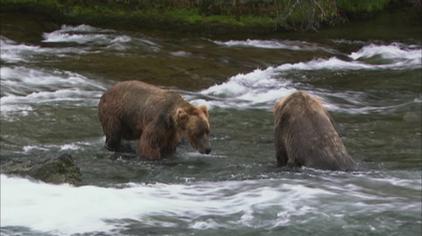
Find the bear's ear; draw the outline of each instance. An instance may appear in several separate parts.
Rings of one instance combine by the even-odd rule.
[[[202,112],[205,112],[203,113],[207,116],[205,117],[209,117],[208,110],[207,106],[206,105],[202,105],[198,107]]]
[[[275,103],[272,109],[273,114],[274,113],[283,106],[284,106],[285,103],[288,97],[291,97],[289,96],[285,96],[285,97],[278,99]]]
[[[277,108],[277,102],[272,108],[271,112],[272,110],[272,113],[275,113]]]
[[[180,108],[179,107],[176,111],[176,119],[178,124],[183,126],[186,122],[188,119],[189,118],[187,113],[184,109]]]

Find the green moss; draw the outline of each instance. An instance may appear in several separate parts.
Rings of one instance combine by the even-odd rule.
[[[201,22],[202,18],[199,14],[197,10],[193,9],[175,9],[173,10],[164,12],[163,14],[164,14],[166,18],[170,18],[176,21],[179,21],[188,23],[193,24]],[[162,14],[158,11],[156,11],[151,15],[156,16],[160,14]]]
[[[277,6],[278,10],[277,23],[281,28],[293,29],[294,30],[315,30],[320,28],[321,24],[326,24],[330,23],[338,16],[337,13],[336,3],[335,0],[320,0],[316,1],[304,0],[298,0],[294,1],[288,0],[277,0],[278,5]]]
[[[347,13],[369,13],[379,11],[384,9],[391,1],[389,0],[352,0],[354,1],[348,0],[337,0],[337,7],[341,10]]]
[[[316,30],[323,25],[332,24],[338,22],[340,12],[347,16],[378,11],[387,7],[392,0],[309,0],[260,0],[226,1],[221,0],[213,1],[208,0],[194,1],[172,0],[127,0],[123,1],[118,0],[0,0],[0,11],[11,11],[40,13],[48,16],[59,22],[66,23],[83,23],[126,28],[135,28],[176,29],[191,31],[232,32],[268,32],[276,30]]]

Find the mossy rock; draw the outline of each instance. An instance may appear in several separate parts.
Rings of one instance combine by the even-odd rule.
[[[75,185],[79,185],[81,181],[81,174],[80,170],[76,165],[71,155],[67,154],[63,154],[56,158],[44,158],[41,160],[12,160],[1,165],[1,173],[13,175],[25,176],[29,176],[35,179],[40,180],[44,182],[50,183],[57,184],[67,183]]]

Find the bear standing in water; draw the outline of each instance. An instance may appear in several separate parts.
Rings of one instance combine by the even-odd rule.
[[[186,101],[178,94],[138,81],[128,81],[124,82],[120,82],[104,93],[100,100],[98,114],[106,139],[106,149],[113,151],[121,151],[121,139],[132,140],[139,139],[138,148],[138,153],[141,158],[156,160],[160,159],[164,156],[174,153],[176,149],[176,145],[180,142],[182,138],[187,138],[192,146],[200,152],[208,154],[211,150],[209,140],[210,125],[208,119],[208,111],[206,106],[195,107]]]
[[[321,169],[334,170],[350,170],[354,168],[354,162],[347,152],[345,147],[334,126],[334,122],[328,113],[322,106],[320,102],[305,92],[298,91],[276,103],[274,107],[275,127],[275,145],[277,162],[279,166],[303,166]]]

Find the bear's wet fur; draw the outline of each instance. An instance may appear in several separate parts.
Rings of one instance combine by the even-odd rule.
[[[323,107],[320,101],[307,93],[302,91],[298,91],[277,102],[273,109],[275,126],[274,135],[277,162],[278,166],[283,166],[298,167],[302,166],[320,169],[331,170],[353,170],[355,166],[354,161],[348,153],[338,133],[335,128],[333,120],[330,115]]]
[[[204,153],[208,154],[211,150],[209,142],[209,138],[210,126],[208,118],[208,111],[206,106],[195,107],[183,99],[179,94],[139,81],[125,81],[116,84],[102,95],[98,107],[98,114],[106,139],[106,149],[118,152],[123,150],[121,143],[122,139],[127,140],[138,140],[138,155],[144,159],[157,160],[163,157],[174,153],[176,149],[176,145],[180,142],[182,138],[186,138],[191,144],[193,148],[197,149],[200,153]]]

